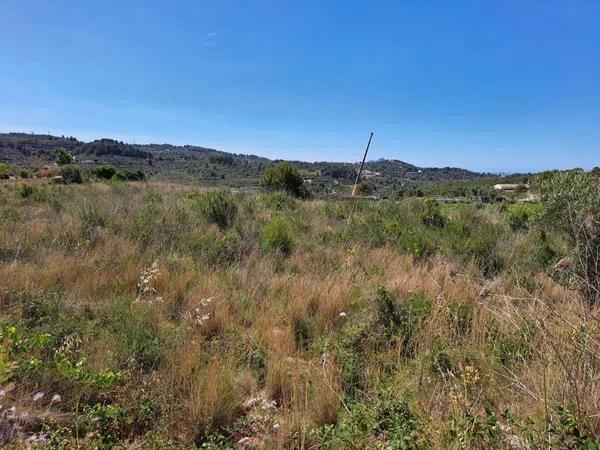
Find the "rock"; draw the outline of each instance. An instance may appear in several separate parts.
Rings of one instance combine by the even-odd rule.
[[[572,257],[565,257],[558,261],[554,266],[554,270],[559,271],[563,271],[570,268],[572,266],[573,262],[573,261]]]
[[[496,279],[489,281],[484,284],[479,293],[479,297],[481,298],[485,298],[491,295],[498,289],[499,283]]]
[[[53,176],[52,179],[53,183],[58,184],[65,184],[65,180],[63,176]]]

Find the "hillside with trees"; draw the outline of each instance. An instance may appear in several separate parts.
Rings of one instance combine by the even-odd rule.
[[[0,133],[0,162],[29,168],[56,161],[56,150],[63,147],[75,157],[77,163],[91,166],[109,164],[135,171],[142,171],[153,179],[186,182],[198,182],[209,185],[258,186],[264,168],[282,162],[253,155],[235,154],[197,146],[175,146],[167,144],[129,144],[110,139],[100,139],[90,142],[82,142],[72,137],[62,137],[21,133]],[[366,162],[364,174],[374,190],[382,194],[412,182],[423,183],[457,180],[473,180],[490,176],[458,168],[420,168],[402,161],[384,159]],[[359,164],[348,162],[314,162],[290,161],[312,185],[313,190],[325,193],[337,192],[342,187],[354,182]]]

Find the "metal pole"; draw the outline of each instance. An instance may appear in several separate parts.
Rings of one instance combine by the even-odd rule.
[[[356,178],[355,184],[352,191],[352,196],[354,197],[356,193],[356,191],[364,166],[367,155],[371,142],[374,133],[372,132],[371,131],[370,136],[368,142],[362,161],[359,171]]]

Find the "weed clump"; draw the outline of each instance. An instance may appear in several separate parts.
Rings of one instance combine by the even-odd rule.
[[[222,190],[220,191],[195,194],[193,196],[200,211],[207,221],[217,225],[219,229],[224,230],[231,226],[237,213],[237,206],[235,200],[230,192]]]
[[[37,191],[37,189],[33,186],[29,184],[23,184],[17,187],[17,193],[19,197],[24,198],[28,198],[33,196]]]
[[[445,224],[445,217],[442,215],[440,206],[435,200],[431,199],[426,199],[423,204],[423,208],[421,212],[421,220],[423,224],[427,227],[432,228],[442,228]]]
[[[289,228],[283,220],[279,218],[275,218],[266,225],[263,230],[261,236],[261,247],[263,251],[275,251],[284,254],[290,254],[294,247],[294,241]]]
[[[296,197],[306,197],[307,193],[303,185],[304,182],[302,177],[298,170],[292,165],[288,163],[281,163],[274,167],[268,167],[265,169],[261,178],[261,184],[267,191],[284,191]]]
[[[513,205],[508,209],[507,217],[507,221],[512,231],[515,232],[521,231],[529,229],[539,213],[539,209],[536,205],[519,204]]]
[[[59,172],[62,177],[66,183],[83,183],[83,178],[80,169],[76,166],[72,164],[62,165]]]

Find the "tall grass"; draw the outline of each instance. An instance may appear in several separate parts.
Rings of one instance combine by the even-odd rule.
[[[578,292],[567,274],[554,271],[554,264],[573,249],[568,237],[518,209],[505,211],[464,206],[448,212],[431,202],[328,203],[321,201],[304,202],[279,194],[241,196],[222,192],[195,194],[188,187],[148,183],[141,185],[39,185],[35,196],[22,196],[16,187],[3,187],[0,204],[0,433],[3,445],[24,446],[27,439],[42,441],[49,447],[226,448],[596,448],[600,434],[600,378],[598,310]]]

